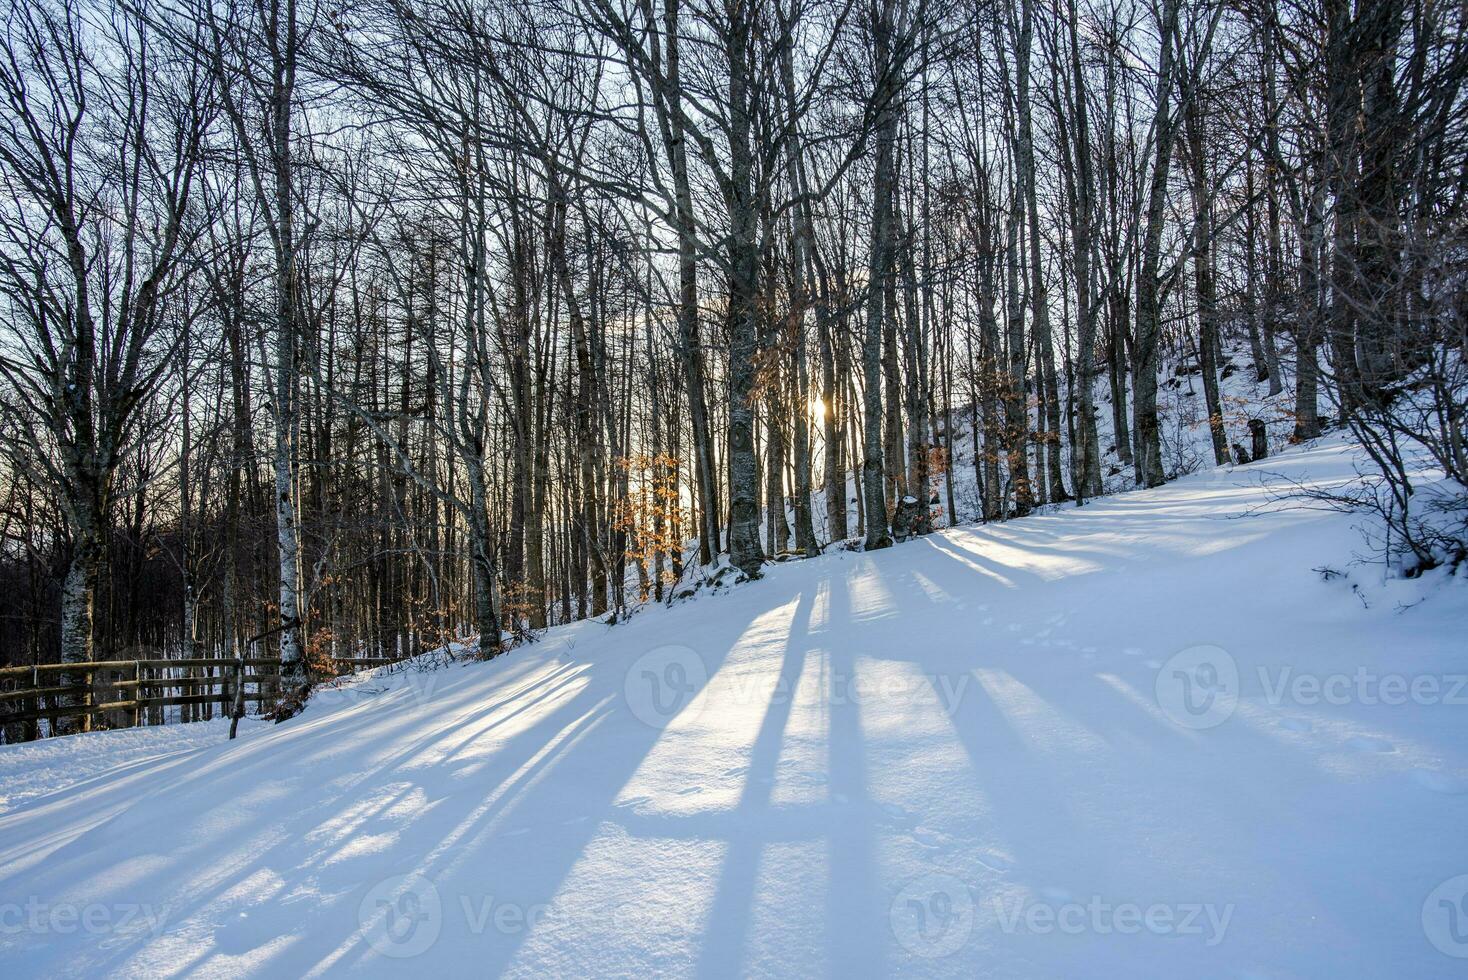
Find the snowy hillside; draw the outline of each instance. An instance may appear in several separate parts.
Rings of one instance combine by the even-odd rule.
[[[1360,542],[1351,517],[1281,505],[1261,483],[1348,481],[1351,450],[1329,441],[1262,462],[1005,524],[955,528],[873,555],[845,552],[771,568],[764,580],[607,626],[581,622],[493,662],[363,680],[316,697],[304,714],[281,726],[252,725],[231,745],[216,726],[87,736],[0,749],[0,780],[25,787],[0,812],[0,963],[6,976],[355,975],[439,976],[955,976],[1462,977],[1468,935],[1468,585],[1440,574],[1408,583],[1350,561]],[[102,753],[115,763],[73,771],[73,758]]]
[[[1248,421],[1256,418],[1264,423],[1271,456],[1288,448],[1295,421],[1293,410],[1294,365],[1292,351],[1281,359],[1281,391],[1271,395],[1269,381],[1257,381],[1246,343],[1225,343],[1219,392],[1228,442],[1249,445]],[[1170,479],[1214,468],[1202,382],[1194,364],[1165,363],[1158,398],[1164,468]],[[964,403],[952,408],[953,439],[940,441],[949,451],[957,525],[981,519],[981,503],[975,466],[973,407]],[[1133,464],[1120,456],[1112,413],[1110,388],[1104,376],[1094,380],[1094,396],[1103,481],[1106,494],[1125,492],[1136,486]],[[823,483],[818,483],[812,495],[812,519],[819,542],[831,540]],[[858,488],[855,473],[847,478],[847,523],[853,535],[859,523]],[[941,512],[935,515],[935,526],[947,526],[945,474],[929,478]],[[1068,442],[1062,450],[1067,490],[1075,490]],[[1036,475],[1041,464],[1032,440],[1027,452],[1029,472]],[[1045,428],[1034,403],[1029,407],[1031,430]],[[793,526],[795,515],[792,502],[786,504],[786,524]],[[1132,396],[1128,385],[1125,402],[1130,407]],[[768,545],[761,519],[762,541]]]

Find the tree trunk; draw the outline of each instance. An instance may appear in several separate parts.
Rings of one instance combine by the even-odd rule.
[[[751,578],[758,578],[765,558],[759,535],[759,490],[754,441],[754,386],[760,293],[758,284],[759,254],[757,237],[758,203],[754,198],[754,160],[751,145],[752,107],[748,104],[751,49],[751,11],[740,3],[731,8],[726,41],[730,68],[728,93],[730,172],[726,198],[731,227],[727,246],[730,338],[728,443],[730,487],[730,562]]]
[[[273,67],[271,155],[274,167],[276,327],[275,370],[273,406],[275,437],[273,462],[277,537],[280,675],[287,697],[296,696],[309,684],[304,656],[299,578],[300,546],[295,497],[295,463],[298,434],[297,402],[299,385],[297,304],[297,249],[292,139],[292,122],[297,46],[297,28],[294,3],[287,0],[284,33]]]
[[[1004,396],[1006,425],[1005,440],[1008,474],[1013,500],[1013,516],[1020,517],[1029,514],[1034,505],[1035,495],[1029,476],[1027,443],[1029,438],[1026,379],[1027,353],[1025,339],[1020,267],[1019,232],[1021,221],[1018,215],[1010,215],[1006,250],[1007,264],[1006,341],[1008,356],[1008,373]]]
[[[76,514],[73,519],[73,554],[63,583],[61,605],[61,654],[63,663],[89,663],[95,659],[93,650],[94,602],[97,578],[102,564],[102,550],[93,515]],[[62,685],[84,688],[75,695],[67,695],[58,699],[58,705],[86,707],[92,703],[89,685],[90,675],[66,673],[59,680]],[[57,729],[61,731],[91,731],[91,714],[82,714],[72,719],[63,719]]]
[[[1163,0],[1159,27],[1161,43],[1153,130],[1154,156],[1145,215],[1145,229],[1138,272],[1136,331],[1132,362],[1134,413],[1137,440],[1135,466],[1137,485],[1154,488],[1166,481],[1161,458],[1160,426],[1157,412],[1158,348],[1161,331],[1162,284],[1160,280],[1161,245],[1166,216],[1166,194],[1175,130],[1171,98],[1174,85],[1175,47],[1180,0]]]
[[[1211,202],[1208,184],[1207,151],[1201,101],[1196,94],[1189,100],[1184,116],[1193,202],[1192,257],[1200,330],[1200,361],[1209,427],[1216,466],[1229,463],[1229,447],[1225,430],[1219,390],[1216,352],[1219,345],[1213,260]]]
[[[878,113],[874,133],[876,152],[871,241],[868,269],[866,321],[862,357],[864,398],[862,483],[865,506],[865,549],[872,550],[890,547],[884,465],[883,358],[888,313],[884,310],[893,263],[893,223],[895,215],[898,80],[892,54],[895,2],[884,0],[877,21],[873,24],[876,66],[879,73],[876,94]],[[895,413],[900,409],[894,403],[887,408]]]

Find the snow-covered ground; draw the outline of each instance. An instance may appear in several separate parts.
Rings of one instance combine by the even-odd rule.
[[[363,679],[317,697],[301,717],[221,743],[217,726],[164,728],[116,753],[109,734],[0,749],[0,969],[6,977],[361,974],[433,976],[938,976],[1461,977],[1468,962],[1468,584],[1440,573],[1406,582],[1350,560],[1361,543],[1350,516],[1282,506],[1261,483],[1350,480],[1350,448],[1331,440],[1250,466],[1197,474],[1167,486],[1000,525],[956,528],[873,555],[848,552],[772,567],[764,580],[641,614],[616,627],[582,622],[494,662]],[[8,785],[18,770],[49,796]]]
[[[84,738],[59,738],[4,746],[0,753],[0,815],[26,802],[102,775],[114,779],[133,767],[145,772],[174,756],[190,754],[192,750],[222,742],[228,739],[229,721],[225,718],[191,724],[133,728],[94,733]],[[239,725],[244,732],[266,723],[257,718],[244,718]]]

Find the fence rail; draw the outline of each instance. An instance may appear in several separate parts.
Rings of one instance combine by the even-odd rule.
[[[263,704],[279,697],[279,658],[247,657],[234,659],[210,658],[111,660],[80,663],[58,663],[0,667],[0,727],[22,723],[69,718],[81,719],[81,730],[90,730],[100,715],[110,728],[144,725],[152,710],[164,707],[202,705],[218,706],[224,718],[240,711],[245,703]],[[338,675],[400,662],[403,658],[339,658],[330,660]],[[186,671],[177,676],[164,676],[167,671]]]

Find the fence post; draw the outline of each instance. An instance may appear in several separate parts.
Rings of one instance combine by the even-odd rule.
[[[95,682],[95,670],[89,669],[84,669],[81,675],[84,681],[84,689],[80,696],[80,706],[82,706],[80,732],[90,732],[93,728],[93,714],[90,708],[94,705],[93,686]]]

